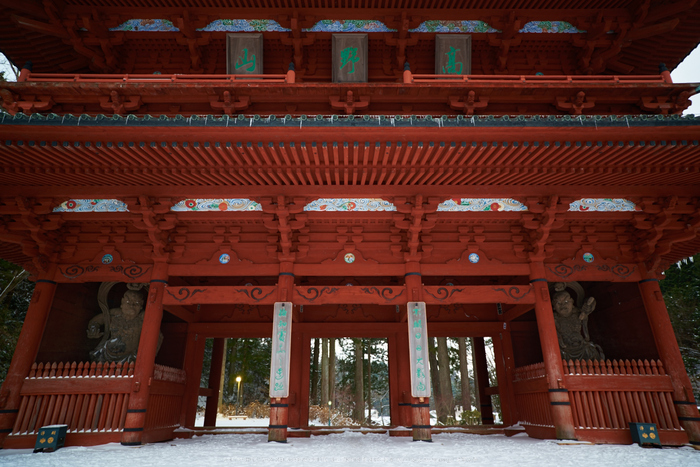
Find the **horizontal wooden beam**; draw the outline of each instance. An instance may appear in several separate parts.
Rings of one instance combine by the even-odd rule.
[[[29,378],[24,381],[21,391],[21,395],[43,395],[66,394],[105,394],[130,393],[133,377],[70,377],[68,378]]]
[[[278,301],[277,286],[244,286],[240,287],[224,286],[206,287],[208,286],[184,287],[173,286],[175,287],[166,287],[163,302],[163,306],[174,305],[213,304],[238,304],[261,305],[270,305]]]
[[[424,294],[423,297],[425,302],[429,304],[459,304],[482,303],[525,304],[534,304],[535,298],[532,287],[528,285],[500,285],[498,286],[456,286],[452,287],[442,286],[427,286],[423,287]]]
[[[564,380],[566,388],[570,391],[663,391],[674,392],[673,386],[669,375],[564,375]]]

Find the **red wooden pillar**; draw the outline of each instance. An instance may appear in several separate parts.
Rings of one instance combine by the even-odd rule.
[[[37,279],[34,291],[11,362],[7,375],[0,391],[0,447],[11,430],[15,422],[19,408],[21,388],[37,355],[53,300],[56,287],[56,283],[47,279]],[[54,277],[48,273],[46,277]]]
[[[410,364],[408,358],[409,352],[406,334],[400,333],[398,334],[389,334],[388,340],[389,388],[391,425],[400,426],[408,426],[412,425],[411,403],[409,398],[410,394]]]
[[[564,383],[562,361],[547,282],[545,278],[545,271],[543,262],[530,262],[530,280],[535,296],[535,312],[546,372],[549,391],[550,406],[557,439],[576,439],[576,434],[574,429],[572,412],[568,392]]]
[[[649,322],[652,329],[657,349],[664,366],[666,373],[670,376],[674,390],[674,403],[679,419],[689,438],[691,444],[700,445],[700,416],[693,393],[691,383],[686,371],[682,358],[657,279],[651,278],[640,281],[639,285]]]
[[[294,428],[299,428],[308,426],[308,404],[310,385],[310,365],[311,351],[309,338],[304,334],[294,331],[294,327],[292,327],[292,337],[290,353],[290,377],[289,386],[290,396],[288,399],[288,413],[287,426]]]
[[[162,304],[165,287],[167,283],[167,263],[155,263],[150,286],[139,343],[138,351],[134,369],[134,374],[125,423],[124,430],[122,434],[121,445],[140,445],[142,440],[143,432],[145,425],[149,393],[153,374],[163,312]]]
[[[289,401],[290,397],[286,398],[277,398],[271,400],[270,409],[270,421],[268,438],[268,442],[272,441],[286,443],[289,412]],[[289,262],[282,262],[280,265],[280,270],[278,282],[278,301],[286,302],[291,301],[294,284],[293,263]],[[296,354],[294,350],[296,339],[293,328],[290,336],[288,337],[292,339],[292,347],[290,357],[290,368],[296,368],[295,363],[295,359],[301,359],[299,349]],[[289,395],[293,395],[292,391],[294,374],[290,370],[290,384]]]
[[[205,409],[204,426],[215,426],[218,410],[218,404],[222,375],[222,367],[225,362],[226,340],[223,338],[215,338],[213,344],[211,364],[209,375],[208,387],[210,390],[210,394],[207,399]]]
[[[486,391],[490,386],[489,381],[488,368],[486,356],[484,338],[482,337],[473,337],[474,346],[475,370],[476,384],[478,388],[479,400],[479,409],[481,414],[482,424],[487,425],[494,425],[493,409],[490,395]]]
[[[412,428],[414,441],[432,441],[429,408],[429,398],[422,397],[416,398],[411,397],[412,411]],[[416,262],[406,262],[405,282],[408,293],[408,301],[422,301],[422,281],[420,269],[420,264]],[[406,352],[408,358],[408,344],[406,346]],[[408,343],[408,336],[405,341]],[[409,332],[407,328],[406,334]]]
[[[493,339],[500,400],[503,421],[503,425],[510,426],[518,422],[518,416],[515,401],[513,383],[514,373],[513,352],[510,331],[505,330]]]
[[[186,383],[185,392],[183,398],[180,425],[190,429],[194,428],[196,418],[198,399],[201,381],[201,377],[206,341],[204,337],[193,332],[188,332],[185,351],[185,361]]]

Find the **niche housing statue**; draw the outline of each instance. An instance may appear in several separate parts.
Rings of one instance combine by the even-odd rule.
[[[580,308],[576,307],[570,293],[566,291],[566,283],[555,283],[555,292],[552,299],[552,305],[560,349],[562,358],[568,360],[604,360],[605,358],[602,348],[598,345],[590,341],[590,337],[588,329],[588,317],[594,311],[596,304],[595,297],[588,297]]]

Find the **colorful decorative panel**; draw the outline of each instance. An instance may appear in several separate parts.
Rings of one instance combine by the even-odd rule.
[[[151,32],[167,32],[172,31],[176,32],[180,30],[170,21],[163,19],[131,19],[114,28],[110,28],[110,31],[128,31]]]
[[[584,198],[570,203],[569,211],[580,211],[584,212],[603,211],[611,212],[620,211],[634,211],[638,209],[635,204],[625,199],[608,199],[596,198],[588,199]]]
[[[358,199],[360,198],[322,198],[314,201],[308,204],[304,207],[304,211],[396,211],[396,207],[391,203],[382,199],[376,198]]]
[[[248,20],[240,19],[236,20],[226,19],[221,19],[212,22],[203,28],[198,29],[198,31],[248,32],[284,32],[291,31],[290,29],[282,27],[280,24],[273,20]]]
[[[179,202],[172,207],[170,211],[262,211],[261,205],[253,200],[245,199],[187,199]]]
[[[482,21],[476,21],[474,20],[468,21],[429,20],[422,23],[416,28],[409,31],[411,32],[442,33],[480,33],[501,32]]]
[[[53,209],[53,212],[129,212],[127,205],[122,201],[115,199],[71,199],[62,203]]]
[[[303,29],[303,31],[312,32],[393,32],[397,30],[388,28],[385,24],[379,21],[367,20],[321,20],[312,27]]]
[[[289,393],[289,380],[290,360],[292,321],[292,302],[275,302],[274,307],[273,330],[272,342],[271,367],[269,394],[270,398],[281,398],[288,397]]]
[[[410,359],[411,381],[411,395],[414,397],[430,397],[431,393],[431,388],[429,376],[428,335],[427,331],[426,308],[425,302],[408,302],[408,330]]]
[[[439,205],[437,211],[457,212],[458,211],[527,211],[527,207],[518,201],[513,199],[501,198],[462,198],[458,199],[450,199],[445,201]]]
[[[523,28],[518,32],[523,33],[584,33],[587,31],[577,29],[576,27],[567,22],[561,21],[532,21],[525,24]]]

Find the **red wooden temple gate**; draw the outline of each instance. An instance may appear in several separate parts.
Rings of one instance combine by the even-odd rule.
[[[489,423],[490,394],[500,394],[504,425],[521,424],[531,436],[621,443],[630,442],[628,422],[656,422],[663,444],[700,443],[700,417],[657,282],[666,267],[700,250],[699,119],[680,117],[697,85],[673,84],[658,62],[674,67],[696,44],[700,10],[693,2],[612,2],[604,10],[586,0],[515,9],[509,1],[345,4],[298,7],[286,0],[225,8],[204,1],[172,0],[167,8],[153,8],[149,1],[95,5],[79,0],[70,2],[2,6],[0,47],[16,64],[29,60],[17,83],[0,83],[3,113],[0,130],[0,256],[30,269],[37,285],[10,369],[0,392],[0,431],[4,447],[32,446],[39,426],[57,423],[69,424],[68,444],[141,443],[172,438],[175,428],[192,428],[199,394],[216,400],[216,390],[199,387],[205,338],[271,337],[274,303],[293,302],[289,397],[273,400],[272,440],[286,440],[286,428],[308,425],[309,340],[314,337],[385,337],[389,344],[391,424],[414,428],[414,439],[429,439],[427,401],[411,396],[407,302],[425,302],[429,336],[493,338],[499,386],[481,390],[484,423]],[[128,285],[145,284],[148,291],[136,362],[129,364],[90,364],[87,357],[96,344],[84,334],[100,306],[117,307]],[[604,349],[606,361],[562,360],[552,304],[556,283],[565,283],[580,308],[588,296],[598,302],[589,322],[590,340]],[[262,70],[246,76],[227,74],[228,35],[259,31],[248,46],[263,61]],[[469,61],[456,66],[456,47],[436,49],[445,32],[469,49]],[[242,60],[229,60],[229,72],[254,65],[248,47]],[[359,40],[333,57],[334,40]],[[366,66],[367,80],[352,81],[354,66]]]

